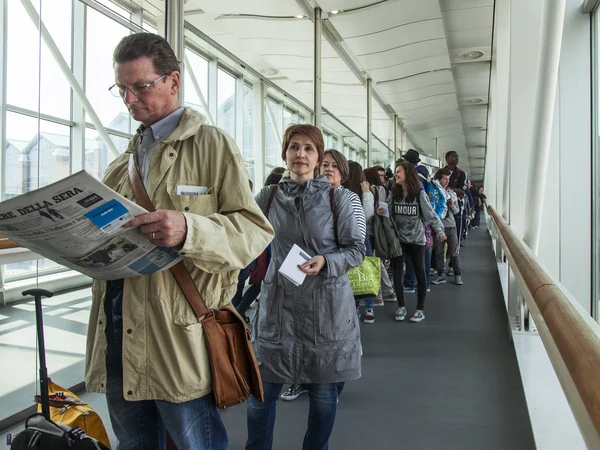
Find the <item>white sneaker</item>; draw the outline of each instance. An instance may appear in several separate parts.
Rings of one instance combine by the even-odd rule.
[[[425,318],[424,314],[422,310],[417,310],[409,320],[412,322],[417,323],[418,323],[424,320]]]
[[[407,314],[406,308],[404,307],[400,307],[402,308],[398,308],[395,314],[395,321],[401,322],[399,321],[404,321]]]
[[[374,301],[373,306],[384,306],[384,302],[383,298],[375,298]]]
[[[464,284],[462,279],[461,275],[455,275],[455,285],[462,285]]]

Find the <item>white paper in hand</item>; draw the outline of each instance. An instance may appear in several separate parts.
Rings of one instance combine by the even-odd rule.
[[[299,269],[298,266],[304,263],[312,257],[307,254],[298,246],[295,243],[283,262],[279,270],[280,273],[297,286],[300,286],[303,282],[306,276],[306,274]]]
[[[384,213],[383,216],[385,217],[389,217],[389,206],[387,202],[379,202],[379,208],[380,208],[384,209]]]

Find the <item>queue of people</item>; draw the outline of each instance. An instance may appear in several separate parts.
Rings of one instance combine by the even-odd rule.
[[[396,322],[407,318],[405,267],[410,266],[416,282],[416,304],[409,320],[415,323],[423,321],[432,242],[435,253],[436,284],[443,283],[448,255],[457,285],[462,284],[460,257],[463,218],[461,200],[470,192],[475,213],[470,226],[477,228],[484,194],[467,185],[466,174],[458,169],[458,155],[447,154],[447,168],[436,172],[433,182],[412,149],[391,171],[378,167],[364,169],[335,149],[325,150],[322,132],[312,125],[291,125],[283,134],[281,156],[286,166],[273,171],[256,197],[252,196],[244,163],[235,143],[225,132],[207,124],[199,113],[178,103],[181,67],[166,39],[151,33],[134,33],[122,39],[113,53],[115,84],[110,88],[123,100],[133,118],[142,124],[125,151],[108,166],[103,182],[125,197],[133,198],[131,172],[136,170],[156,210],[137,217],[124,226],[137,228],[153,244],[171,248],[185,259],[185,266],[209,310],[218,310],[232,302],[242,315],[255,300],[258,304],[253,323],[253,344],[263,381],[264,403],[251,396],[247,402],[248,450],[272,449],[277,400],[307,392],[310,404],[303,450],[327,450],[343,383],[360,377],[362,351],[359,321],[375,324],[375,307],[386,301],[397,301]],[[169,270],[120,280],[94,281],[86,358],[86,386],[89,391],[106,393],[110,418],[120,449],[163,450],[168,432],[179,450],[227,450],[228,437],[213,397],[209,361],[201,324]],[[347,275],[371,255],[381,256],[381,288],[368,294],[355,293]],[[307,256],[298,268],[306,277],[299,286],[278,271],[295,245]],[[283,386],[293,385],[282,395]]]

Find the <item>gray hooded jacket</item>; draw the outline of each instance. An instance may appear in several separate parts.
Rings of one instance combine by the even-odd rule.
[[[272,201],[268,218],[276,232],[272,245],[272,257],[261,292],[258,311],[255,319],[254,346],[263,380],[272,383],[333,383],[359,378],[361,374],[360,349],[360,333],[354,298],[346,272],[362,263],[365,252],[364,241],[361,236],[348,195],[340,189],[334,190],[334,206],[337,217],[337,242],[330,198],[330,185],[326,178],[320,177],[302,184],[296,183],[289,178],[282,179]],[[294,243],[311,256],[323,255],[327,264],[319,275],[306,277],[301,286],[296,286],[278,272]],[[272,187],[266,187],[257,194],[256,201],[264,213]]]
[[[412,202],[408,202],[404,199],[397,198],[392,195],[388,198],[388,202],[390,213],[390,217],[393,218],[399,237],[401,243],[426,245],[425,222],[429,223],[437,235],[444,235],[444,228],[440,219],[434,211],[424,190],[420,189],[418,198]]]

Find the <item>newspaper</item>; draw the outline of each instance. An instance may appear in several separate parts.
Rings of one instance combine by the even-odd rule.
[[[175,249],[154,245],[135,228],[121,227],[135,217],[148,212],[144,208],[123,197],[83,170],[59,181],[34,191],[26,193],[0,203],[0,233],[27,248],[49,259],[96,279],[109,280],[148,274],[167,269],[183,259]]]

